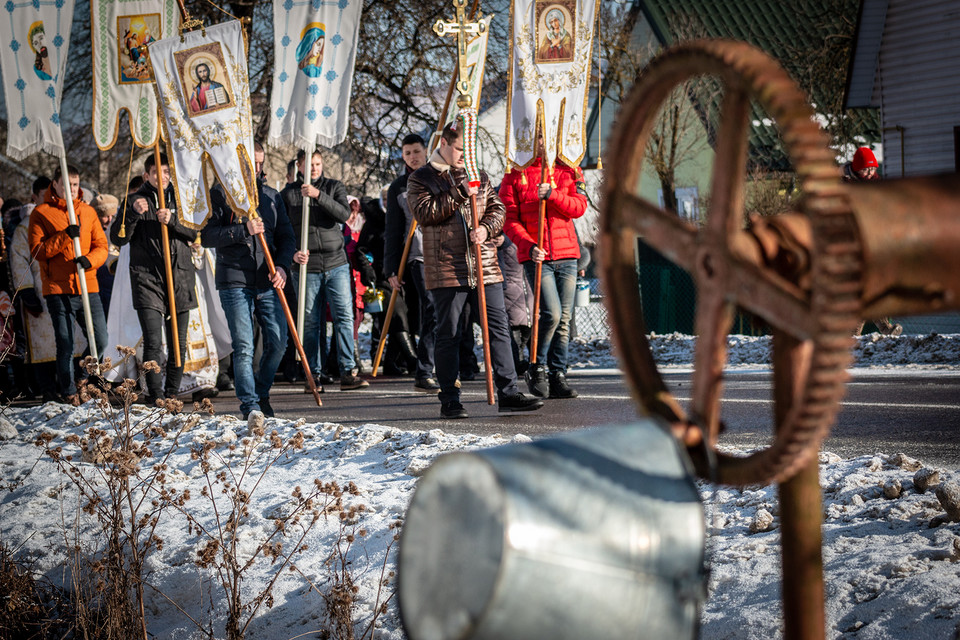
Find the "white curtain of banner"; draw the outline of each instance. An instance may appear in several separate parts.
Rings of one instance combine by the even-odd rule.
[[[362,5],[362,0],[274,0],[275,57],[269,131],[269,143],[274,146],[294,145],[299,149],[309,149],[319,144],[331,148],[345,139],[349,123],[349,108]]]
[[[585,122],[591,67],[593,33],[599,0],[513,0],[511,7],[511,29],[513,44],[511,51],[505,155],[513,164],[527,167],[535,158],[535,132],[540,108],[544,121],[546,150],[548,160],[558,157],[570,166],[578,166],[586,149]]]
[[[220,181],[234,211],[246,217],[257,209],[257,192],[253,169],[253,138],[246,54],[240,22],[231,21],[207,27],[205,35],[199,30],[168,38],[150,44],[148,50],[163,118],[164,135],[170,159],[180,219],[185,225],[200,229],[211,214],[209,187],[204,176],[204,165],[211,167]]]
[[[74,6],[74,0],[36,0],[32,2],[7,2],[0,6],[0,46],[4,47],[0,60],[8,120],[7,155],[16,160],[21,160],[39,151],[61,156],[64,152],[60,121],[61,94],[66,67]]]
[[[157,103],[146,52],[138,48],[164,38],[177,35],[180,15],[176,0],[90,0],[93,85],[93,112],[92,127],[95,142],[100,149],[110,149],[116,143],[120,112],[126,109],[130,119],[130,129],[135,143],[140,147],[152,146],[156,141],[158,132]]]

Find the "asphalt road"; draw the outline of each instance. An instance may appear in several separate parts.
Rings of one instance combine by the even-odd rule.
[[[462,400],[470,416],[464,420],[441,419],[437,397],[413,390],[412,379],[387,377],[372,379],[369,389],[341,392],[332,384],[322,396],[324,407],[317,407],[302,385],[276,384],[270,397],[277,416],[347,424],[375,423],[410,430],[441,429],[450,433],[498,434],[509,436],[520,433],[535,437],[583,427],[626,423],[639,419],[622,374],[614,370],[572,371],[567,378],[581,396],[572,400],[549,400],[539,412],[499,415],[496,406],[487,405],[483,379],[465,383]],[[890,454],[902,452],[931,464],[960,470],[960,372],[918,371],[903,374],[884,372],[855,372],[838,419],[823,448],[845,457],[883,453]],[[770,371],[727,371],[722,408],[726,430],[721,442],[737,447],[750,448],[765,446],[772,435],[772,400]],[[663,376],[672,393],[685,404],[689,399],[689,371],[666,371]],[[223,393],[213,401],[218,412],[238,414],[238,403],[231,393]]]

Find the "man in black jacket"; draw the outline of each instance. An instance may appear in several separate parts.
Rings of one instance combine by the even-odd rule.
[[[278,298],[282,294],[295,246],[294,235],[283,203],[277,191],[265,184],[262,173],[265,153],[260,143],[256,143],[254,152],[259,204],[257,209],[258,217],[245,220],[237,216],[231,208],[220,185],[211,190],[212,217],[200,234],[203,246],[216,250],[216,285],[231,334],[236,393],[244,420],[254,411],[260,411],[269,418],[274,415],[269,399],[270,390],[286,345],[287,329],[285,314]],[[253,368],[254,340],[253,321],[255,315],[263,338],[263,351],[256,377]],[[274,260],[277,272],[271,277],[262,247],[256,235],[263,233]]]
[[[134,308],[137,313],[143,337],[143,362],[161,360],[163,334],[166,329],[167,343],[166,380],[162,380],[159,370],[146,370],[145,375],[147,387],[146,403],[152,406],[158,398],[177,398],[182,377],[190,310],[197,307],[194,267],[189,244],[196,240],[197,232],[182,224],[176,212],[176,202],[166,155],[161,154],[159,169],[152,153],[144,162],[144,183],[127,201],[125,216],[116,216],[110,230],[110,241],[117,246],[130,245],[130,280]],[[165,224],[168,232],[177,326],[177,341],[181,355],[179,367],[176,362],[161,229]],[[159,195],[160,184],[164,193],[164,207],[160,208]]]
[[[358,367],[354,358],[353,317],[353,299],[350,268],[345,250],[342,226],[351,215],[344,186],[341,182],[323,176],[323,160],[319,150],[314,150],[310,162],[310,183],[305,183],[301,179],[285,188],[281,194],[293,227],[300,233],[303,216],[304,197],[308,200],[308,243],[293,255],[293,262],[307,267],[303,345],[313,375],[319,379],[323,363],[319,361],[319,339],[321,323],[325,322],[324,307],[328,302],[333,322],[339,365],[341,390],[359,389],[370,385],[358,376]],[[298,154],[298,164],[301,175],[306,175],[306,153],[301,150]],[[294,282],[299,287],[299,268],[294,267]]]
[[[400,291],[404,285],[397,276],[407,235],[413,220],[407,200],[407,186],[409,175],[426,164],[427,156],[423,139],[418,134],[409,134],[402,141],[401,147],[405,170],[390,186],[388,191],[384,243],[384,271],[392,288]],[[436,325],[436,317],[431,293],[426,289],[424,281],[422,243],[422,231],[419,227],[414,235],[405,268],[419,295],[420,322],[417,352],[418,361],[414,389],[425,392],[438,392],[440,388],[434,377],[434,356]]]

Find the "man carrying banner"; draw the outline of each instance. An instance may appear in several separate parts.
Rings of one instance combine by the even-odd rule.
[[[405,240],[413,220],[408,201],[407,189],[409,176],[415,171],[426,164],[427,158],[426,149],[423,139],[418,134],[409,134],[402,141],[402,158],[404,162],[404,172],[390,184],[387,196],[386,221],[384,243],[384,269],[392,288],[399,291],[403,285],[398,276]],[[419,295],[420,313],[419,341],[417,347],[417,367],[414,389],[429,393],[439,392],[439,386],[434,377],[434,359],[436,319],[432,296],[425,286],[422,245],[422,231],[419,227],[415,232],[407,258],[406,269]]]
[[[257,210],[259,217],[241,221],[232,210],[222,189],[217,187],[211,190],[212,217],[201,232],[202,246],[216,249],[216,284],[232,338],[234,380],[242,414],[245,421],[253,411],[260,411],[269,418],[275,415],[268,399],[270,390],[286,345],[287,327],[284,312],[279,299],[286,281],[295,247],[294,232],[279,194],[265,183],[262,172],[265,154],[262,146],[258,141],[253,147],[259,202]],[[255,315],[263,335],[263,351],[256,377],[253,368],[254,341],[253,320]],[[264,233],[276,267],[275,276],[270,276],[266,257],[255,236]]]
[[[189,243],[196,241],[197,232],[184,226],[173,209],[176,203],[166,154],[160,154],[160,168],[156,166],[155,154],[150,154],[144,162],[144,183],[137,192],[127,198],[125,215],[117,217],[111,226],[110,239],[117,247],[130,243],[129,272],[133,303],[141,327],[143,339],[143,361],[161,362],[163,335],[166,328],[168,349],[164,382],[159,371],[151,369],[144,372],[147,386],[146,404],[153,405],[157,399],[177,397],[183,373],[183,358],[176,359],[172,323],[164,321],[170,314],[160,225],[168,226],[176,315],[177,339],[180,354],[185,354],[190,311],[198,306],[195,294],[195,272]],[[160,209],[158,195],[161,184],[164,191],[166,207]]]
[[[310,183],[299,181],[286,187],[281,194],[292,225],[299,229],[302,222],[303,199],[308,198],[308,244],[294,254],[293,261],[300,265],[307,264],[307,279],[303,344],[312,373],[318,378],[324,363],[318,362],[320,325],[325,322],[324,306],[328,303],[333,321],[340,375],[340,387],[342,391],[368,387],[369,383],[358,376],[358,368],[354,358],[353,322],[354,322],[350,267],[345,250],[342,226],[351,215],[344,185],[339,181],[323,176],[323,157],[318,149],[311,154],[309,170]],[[301,150],[298,154],[298,166],[302,175],[307,176],[306,153]],[[295,277],[299,282],[299,272],[295,272]]]
[[[74,375],[73,357],[74,337],[74,317],[81,326],[86,327],[77,265],[83,268],[87,293],[93,294],[99,291],[96,270],[106,261],[108,254],[108,243],[95,210],[84,201],[80,185],[80,173],[74,166],[68,166],[66,186],[61,167],[56,170],[44,202],[36,207],[30,217],[28,236],[31,253],[39,261],[45,301],[53,323],[56,346],[57,378],[57,392],[63,399],[73,399],[77,392]],[[89,304],[94,336],[87,335],[87,340],[95,345],[98,354],[103,352],[107,339],[106,321],[99,295],[89,295]],[[65,188],[69,188],[73,198],[73,206],[77,221],[76,225],[69,224],[68,209],[65,199]],[[81,254],[76,256],[73,241],[78,238]]]
[[[538,397],[561,398],[576,398],[578,393],[566,383],[569,330],[576,292],[577,264],[580,254],[579,244],[573,220],[584,215],[587,203],[582,173],[560,162],[554,164],[550,181],[541,184],[542,159],[538,158],[525,168],[514,167],[504,178],[498,193],[506,208],[504,232],[517,247],[518,258],[524,267],[528,281],[533,282],[537,263],[541,263],[540,312],[536,364],[532,366],[527,378],[529,392]],[[546,203],[543,247],[537,245],[539,216],[542,201]]]
[[[408,200],[413,216],[423,228],[424,282],[433,295],[437,318],[435,355],[438,381],[440,385],[441,416],[447,418],[467,418],[467,413],[460,401],[460,390],[456,385],[459,366],[460,317],[467,302],[478,309],[477,267],[472,254],[472,244],[481,244],[484,291],[486,297],[491,357],[499,400],[499,412],[532,411],[544,406],[542,400],[525,396],[518,389],[509,336],[509,325],[504,306],[502,278],[492,237],[501,233],[504,220],[504,209],[486,174],[480,171],[481,183],[479,187],[470,187],[464,165],[463,143],[459,131],[448,124],[443,131],[440,144],[426,165],[412,174],[408,182]],[[471,194],[476,196],[479,224],[476,229],[469,228]]]

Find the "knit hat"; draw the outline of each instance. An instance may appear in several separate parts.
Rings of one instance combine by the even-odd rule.
[[[852,168],[856,173],[868,167],[880,168],[874,154],[868,147],[859,147],[855,153],[852,162]]]
[[[115,196],[108,194],[99,194],[92,200],[90,204],[96,211],[98,215],[103,216],[108,215],[112,216],[116,214],[119,206],[119,200]]]

